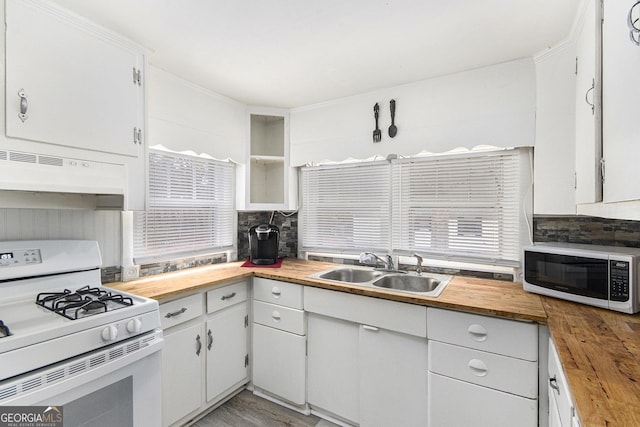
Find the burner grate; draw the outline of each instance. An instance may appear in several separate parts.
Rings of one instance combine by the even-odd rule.
[[[65,317],[69,319],[74,320],[90,315],[102,313],[134,304],[131,298],[96,287],[85,286],[74,291],[66,289],[59,292],[50,292],[37,294],[36,304]]]

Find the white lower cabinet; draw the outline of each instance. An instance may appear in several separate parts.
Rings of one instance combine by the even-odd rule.
[[[182,425],[245,385],[248,381],[248,334],[247,281],[241,281],[178,299],[160,303],[160,311],[165,342],[162,354],[162,426]]]
[[[253,348],[252,381],[256,392],[263,393],[297,406],[299,410],[308,411],[306,404],[306,335],[307,331],[306,318],[303,310],[303,286],[262,278],[254,278],[253,325]]]
[[[423,337],[419,337],[364,325],[359,326],[359,360],[360,426],[427,426],[427,409],[425,403],[427,392],[427,340]]]
[[[207,347],[206,356],[207,369],[206,374],[206,391],[207,402],[217,401],[224,397],[227,391],[237,388],[248,381],[248,354],[247,341],[248,313],[246,303],[238,304],[215,313],[208,318],[206,324],[207,329],[206,336]]]
[[[201,405],[202,398],[200,391],[202,387],[202,363],[199,349],[202,344],[202,325],[197,322],[186,328],[174,328],[174,330],[165,331],[164,340],[164,347],[162,353],[163,372],[162,379],[162,418],[163,426],[168,426],[198,409]],[[180,365],[179,370],[173,368]]]
[[[357,324],[339,319],[308,313],[308,343],[307,354],[308,371],[307,375],[308,383],[308,400],[313,409],[321,411],[329,415],[355,423],[359,423],[359,375],[358,371],[359,353],[359,329]]]
[[[429,363],[428,426],[439,426],[510,427],[516,425],[524,427],[538,425],[538,327],[535,323],[522,322],[454,311],[428,308]]]
[[[312,410],[322,416],[362,426],[426,426],[427,420],[426,405],[427,375],[426,307],[313,288],[305,288],[305,309],[308,313],[308,400]]]
[[[547,383],[549,400],[549,427],[575,427],[580,425],[575,409],[572,396],[558,355],[557,349],[552,339],[549,339],[549,349],[548,372],[549,378]]]

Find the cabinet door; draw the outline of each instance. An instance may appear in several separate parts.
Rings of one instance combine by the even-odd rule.
[[[253,384],[257,387],[298,405],[304,405],[306,401],[306,358],[305,353],[306,337],[294,334],[258,324],[254,324],[253,331],[253,372]]]
[[[425,427],[427,423],[427,409],[425,403],[427,395],[427,338],[421,338],[364,325],[361,325],[359,338],[360,400],[360,425],[364,427],[375,426],[415,426]]]
[[[133,156],[143,152],[141,144],[134,143],[134,127],[141,128],[140,114],[143,97],[142,87],[133,79],[134,68],[141,70],[143,57],[115,39],[114,35],[102,36],[101,29],[51,6],[40,6],[33,2],[6,0],[6,132],[8,136],[97,151]],[[27,105],[25,121],[19,117],[21,106],[20,90],[25,93]]]
[[[575,103],[576,113],[575,129],[576,133],[576,203],[592,203],[602,200],[602,185],[600,171],[601,145],[601,102],[600,97],[601,89],[598,56],[600,55],[599,40],[599,13],[595,13],[599,10],[600,0],[588,0],[585,6],[581,29],[578,34],[576,44],[576,99]]]
[[[355,423],[359,423],[359,399],[358,362],[358,343],[359,329],[357,324],[327,317],[312,314],[308,314],[308,348],[307,352],[308,374],[308,402],[313,406]]]
[[[203,328],[200,322],[183,330],[176,326],[176,331],[169,329],[164,332],[164,346],[162,352],[162,426],[168,426],[199,408],[201,404],[202,372],[202,353],[204,349]]]
[[[214,400],[226,391],[247,381],[248,376],[247,361],[247,326],[246,322],[247,304],[241,303],[217,312],[208,318],[206,325],[206,337],[204,341],[207,349],[206,376],[207,402]]]
[[[538,415],[537,400],[529,399],[435,374],[428,372],[428,426],[463,426],[486,427],[536,427],[538,423]]]
[[[640,47],[631,42],[627,22],[629,11],[636,1],[630,0],[604,1],[603,45],[603,147],[605,166],[604,193],[604,202],[611,202],[640,199],[640,170],[637,165],[640,157],[640,121],[637,116],[637,102],[640,97]]]

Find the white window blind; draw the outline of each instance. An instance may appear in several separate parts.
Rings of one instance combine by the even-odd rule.
[[[302,250],[307,251],[319,250],[325,252],[344,253],[374,250],[379,251],[387,250],[390,243],[390,222],[391,218],[390,203],[390,163],[386,162],[301,168],[301,182],[303,197],[300,213]]]
[[[479,261],[516,265],[520,257],[521,179],[519,150],[505,151],[458,156],[405,159],[393,161],[393,249],[400,251],[417,251],[438,258]]]
[[[161,151],[149,150],[149,175],[148,204],[146,212],[136,212],[134,216],[134,256],[137,263],[217,251],[232,248],[234,243],[235,223],[235,166],[230,163]]]

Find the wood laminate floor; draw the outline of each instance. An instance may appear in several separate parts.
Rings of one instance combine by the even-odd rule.
[[[306,416],[254,395],[251,391],[244,390],[200,420],[191,427],[336,427],[336,425],[313,415]]]

